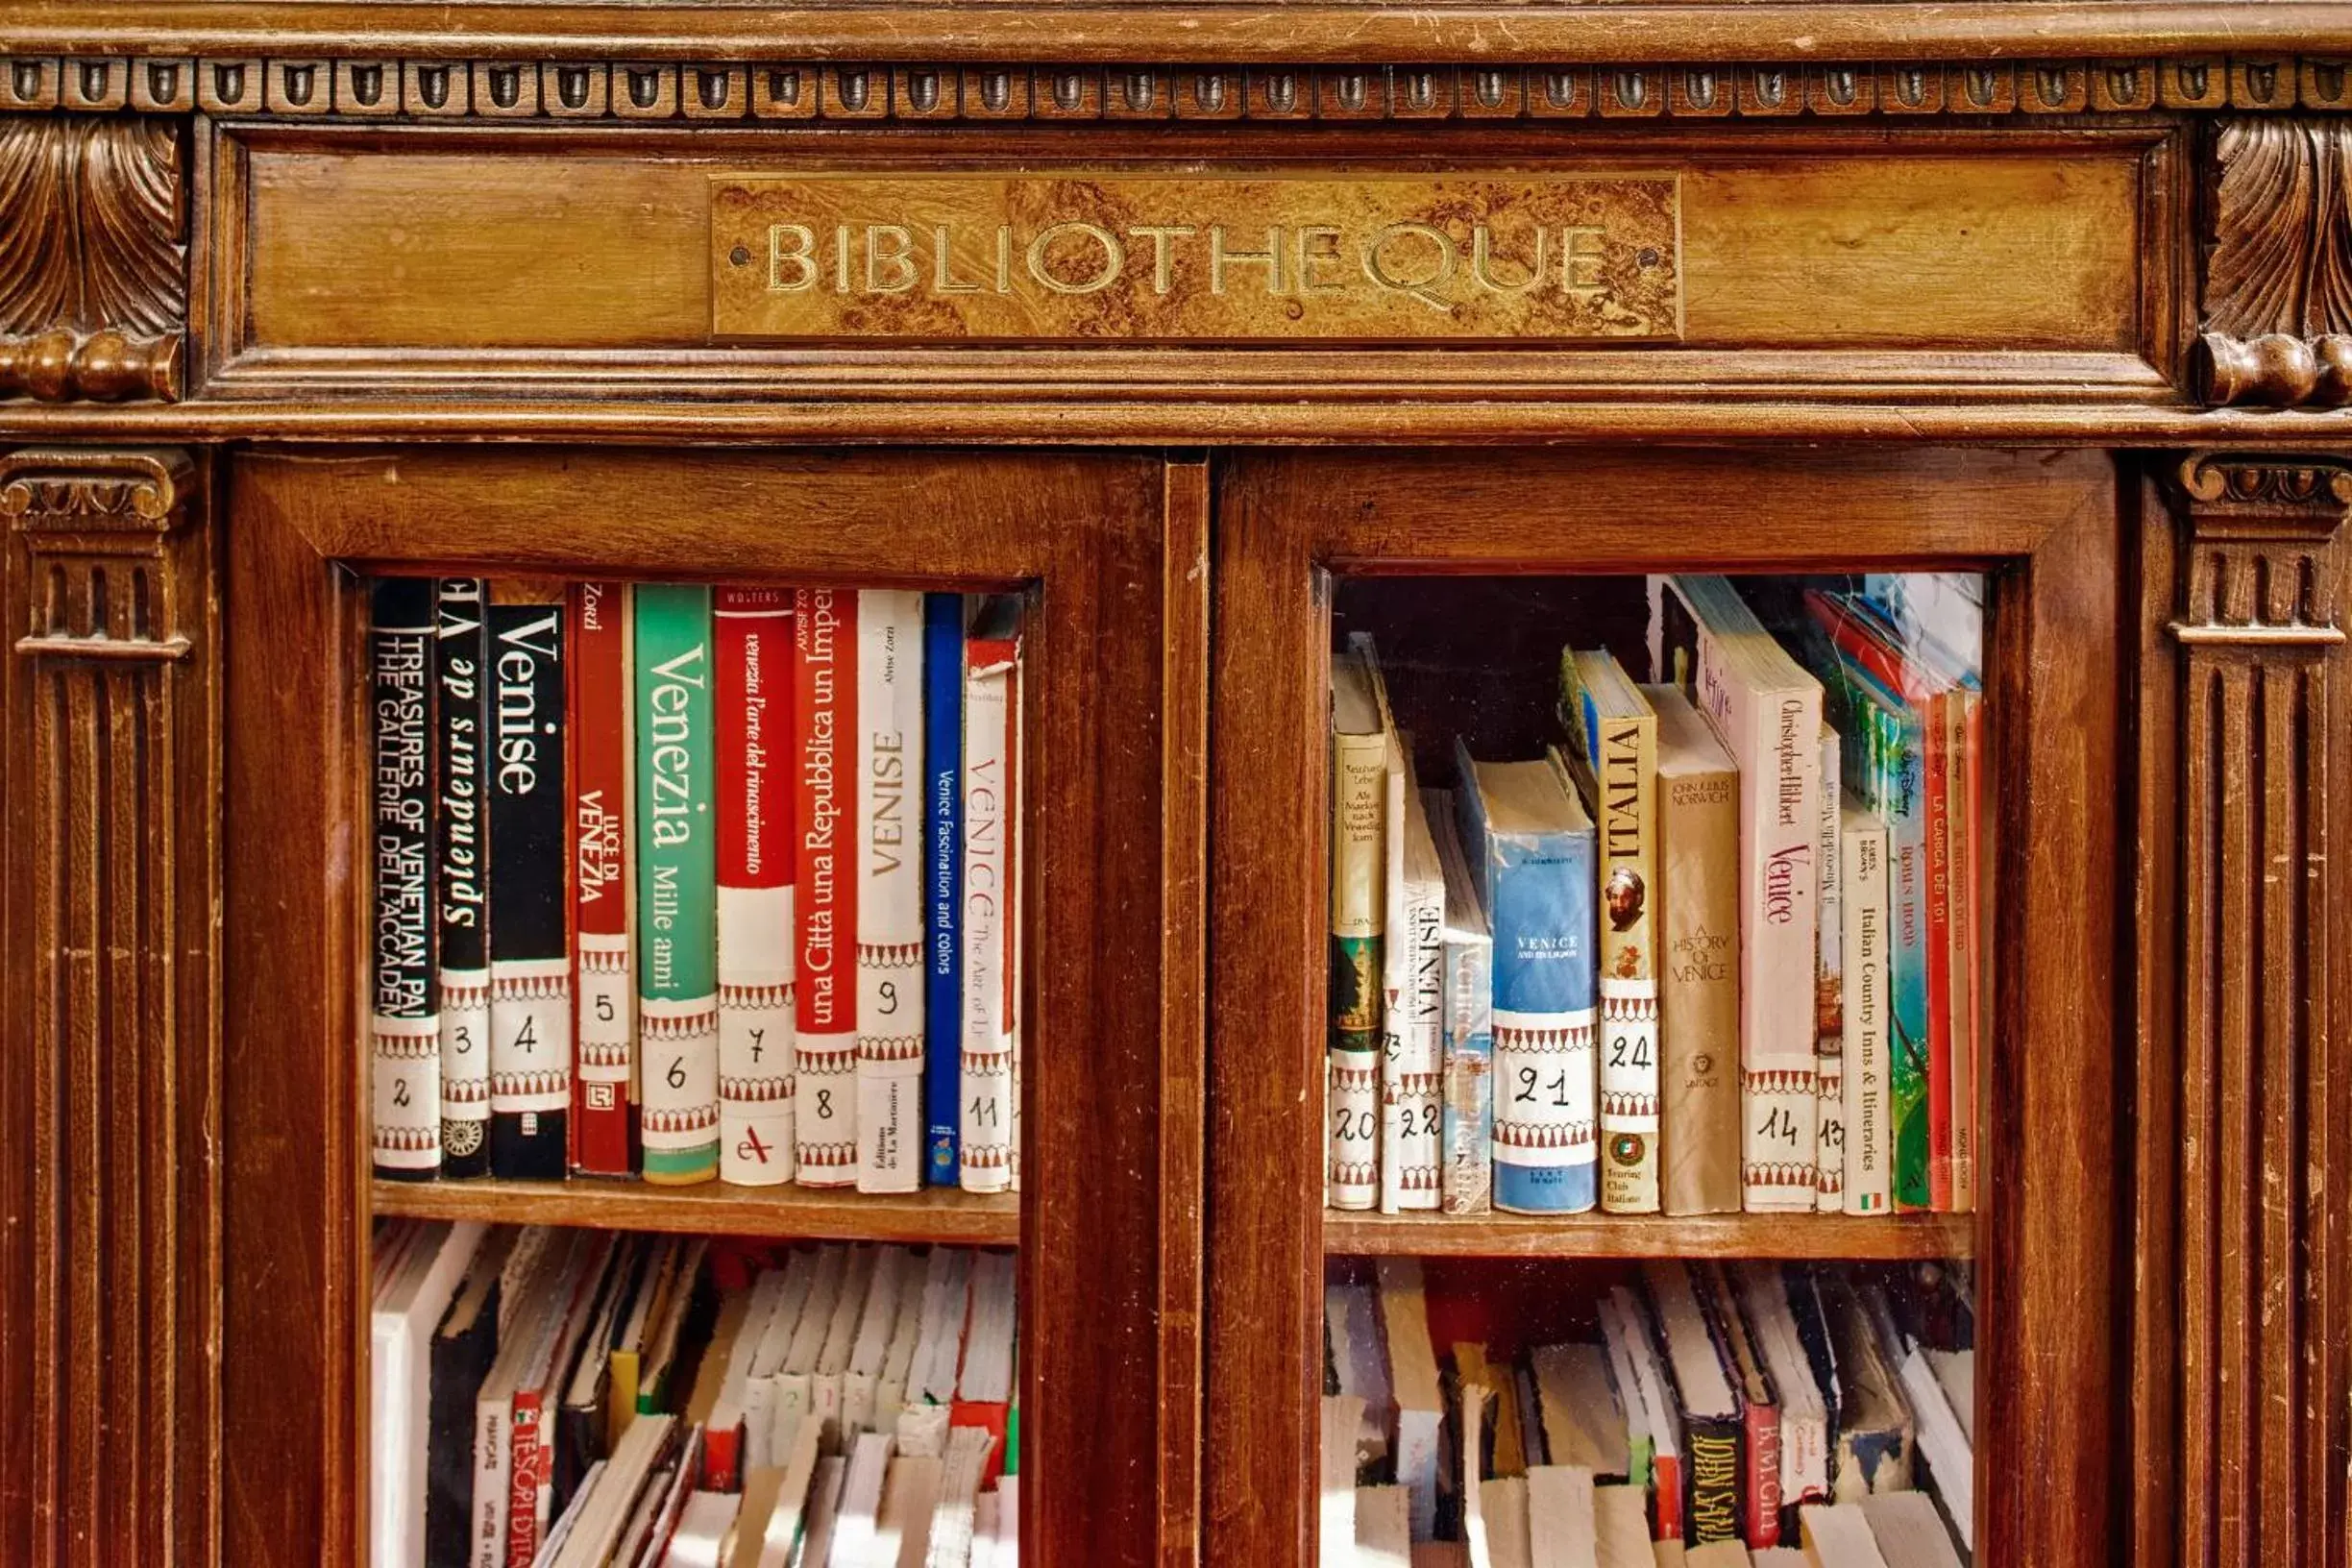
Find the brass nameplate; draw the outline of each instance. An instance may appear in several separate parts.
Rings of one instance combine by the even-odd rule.
[[[1679,180],[1672,174],[1253,175],[1234,176],[861,173],[712,177],[713,334],[723,338],[1180,342],[1678,339],[1681,334]]]

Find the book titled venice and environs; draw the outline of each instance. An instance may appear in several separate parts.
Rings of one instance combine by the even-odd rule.
[[[656,1183],[784,1184],[901,1194],[930,1185],[994,1192],[1018,1188],[1021,601],[1015,598],[839,589],[382,578],[373,588],[370,642],[374,926],[370,1040],[377,1171],[405,1178],[633,1176]]]

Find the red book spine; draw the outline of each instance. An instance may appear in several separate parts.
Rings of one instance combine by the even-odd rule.
[[[551,1446],[541,1439],[542,1394],[536,1389],[518,1389],[514,1395],[512,1419],[509,1426],[511,1453],[505,1561],[509,1568],[531,1568],[539,1544],[539,1512],[543,1476],[551,1477]]]
[[[994,1439],[984,1466],[982,1490],[993,1488],[1002,1476],[1006,1456],[1010,1404],[995,1402],[971,1402],[957,1400],[950,1404],[950,1426],[977,1428],[989,1432]]]
[[[1681,1542],[1683,1538],[1682,1504],[1683,1486],[1679,1456],[1658,1455],[1654,1457],[1654,1518],[1653,1536],[1654,1540]]]
[[[795,891],[798,956],[795,1005],[796,1070],[794,1117],[798,1183],[811,1187],[854,1187],[859,1145],[856,1115],[857,995],[856,941],[857,596],[854,590],[802,589],[796,596],[793,625],[796,652],[794,696],[796,777],[792,819],[796,831]]]
[[[1781,1507],[1779,1421],[1776,1406],[1750,1401],[1743,1409],[1745,1471],[1740,1481],[1748,1531],[1747,1540],[1751,1550],[1762,1550],[1779,1544]]]
[[[1947,706],[1956,698],[1949,694],[1931,698],[1922,704],[1923,811],[1927,836],[1927,1003],[1929,1091],[1929,1208],[1947,1213],[1953,1208],[1953,1098],[1951,904],[1954,884],[1948,772]]]
[[[1962,765],[1957,772],[1963,787],[1953,829],[1955,851],[1955,960],[1960,969],[1954,979],[1955,994],[1962,998],[1961,1022],[1953,1043],[1953,1167],[1955,1210],[1972,1213],[1977,1206],[1977,1109],[1978,1055],[1983,1026],[1982,965],[1983,919],[1981,871],[1982,700],[1974,693],[1954,698],[1965,705],[1960,730],[1963,742]]]
[[[582,582],[572,590],[571,738],[575,854],[574,901],[576,1028],[579,1067],[575,1079],[574,1168],[585,1174],[625,1176],[634,1168],[631,1146],[636,993],[630,953],[631,879],[629,790],[631,700],[626,590],[614,582]]]
[[[740,1489],[740,1469],[743,1429],[741,1423],[725,1427],[711,1426],[705,1427],[701,1464],[701,1489],[733,1493]]]

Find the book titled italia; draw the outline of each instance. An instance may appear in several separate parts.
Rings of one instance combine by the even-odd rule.
[[[1459,824],[1464,853],[1479,880],[1492,933],[1494,1093],[1493,1204],[1498,1209],[1530,1213],[1589,1211],[1597,1205],[1597,1084],[1594,1041],[1597,1002],[1594,952],[1595,832],[1556,761],[1480,763],[1458,742]]]
[[[641,1069],[641,1138],[646,1181],[679,1186],[715,1178],[719,1162],[719,1007],[716,972],[716,848],[710,589],[694,586],[641,584],[634,589]]]
[[[485,585],[479,578],[444,578],[435,584],[434,678],[436,706],[438,803],[434,826],[439,981],[442,1175],[453,1179],[488,1174],[490,991],[488,934],[489,888],[488,824],[489,661]]]
[[[563,602],[560,598],[519,585],[493,591],[488,616],[493,694],[490,835],[494,849],[490,878],[490,1167],[494,1176],[559,1180],[566,1174],[573,1048],[569,929]]]
[[[378,1175],[415,1180],[435,1176],[440,1164],[440,1040],[434,957],[434,910],[431,846],[433,588],[429,578],[381,578],[373,586],[370,641],[373,733],[372,800],[374,978],[371,1030],[372,1159]]]
[[[718,819],[718,912],[720,1175],[737,1185],[767,1186],[789,1182],[795,1175],[794,863],[791,790],[793,654],[790,590],[771,588],[721,588],[715,600]]]

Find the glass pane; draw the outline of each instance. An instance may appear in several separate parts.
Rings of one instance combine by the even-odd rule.
[[[1346,580],[1335,606],[1323,1538],[1362,1542],[1369,1561],[1587,1562],[1732,1562],[1810,1542],[1824,1563],[1965,1561],[1972,1532],[1972,1374],[1978,1079],[1991,991],[1984,578],[1969,574]]]
[[[370,1082],[375,1185],[370,1538],[378,1564],[714,1562],[727,1538],[787,1554],[804,1534],[845,1561],[880,1560],[889,1540],[957,1562],[1016,1560],[1017,1437],[1015,1300],[1019,1183],[1017,789],[1022,603],[1017,598],[867,589],[379,577],[369,584]]]

